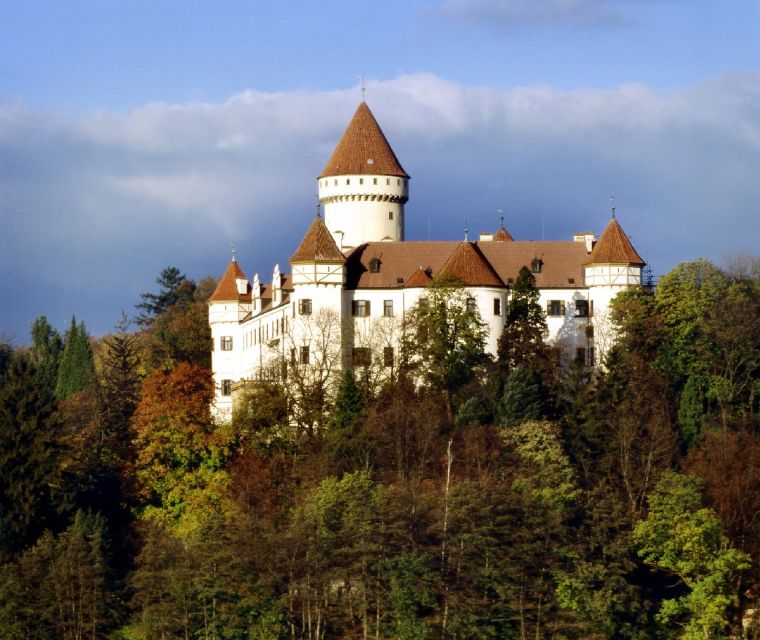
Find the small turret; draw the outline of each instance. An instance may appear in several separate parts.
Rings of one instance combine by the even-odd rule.
[[[344,252],[366,242],[377,241],[399,241],[404,239],[404,205],[408,200],[408,184],[409,176],[401,166],[386,138],[366,103],[361,102],[351,121],[318,179],[319,202],[324,206],[325,223],[340,251]]]

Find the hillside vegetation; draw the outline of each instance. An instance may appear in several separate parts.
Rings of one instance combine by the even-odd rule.
[[[595,372],[579,361],[557,362],[557,352],[545,344],[545,320],[529,270],[522,271],[515,285],[496,362],[484,353],[485,330],[455,282],[435,282],[426,305],[411,310],[394,365],[384,376],[374,376],[372,364],[338,372],[330,385],[290,368],[285,379],[261,379],[242,397],[231,422],[215,423],[208,407],[213,397],[206,301],[215,282],[192,282],[173,266],[160,273],[158,293],[143,294],[136,320],[120,319],[113,333],[96,341],[74,317],[63,337],[42,316],[33,323],[30,348],[0,347],[0,639],[326,639],[339,638],[616,639],[760,638],[760,260],[744,259],[723,270],[704,260],[682,264],[661,279],[655,292],[631,289],[616,298],[611,319],[617,339]]]

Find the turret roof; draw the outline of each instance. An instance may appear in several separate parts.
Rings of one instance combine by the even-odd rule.
[[[504,283],[474,243],[463,240],[455,249],[440,270],[438,276],[452,276],[461,280],[465,285],[474,286],[492,286],[503,287]]]
[[[233,259],[228,266],[225,272],[219,281],[214,291],[208,301],[210,302],[227,301],[237,301],[245,297],[251,298],[249,293],[247,296],[239,294],[237,286],[236,279],[241,278],[247,278],[239,266],[237,262]]]
[[[362,101],[322,172],[319,177],[346,175],[384,175],[408,178],[408,174],[404,171],[391,147],[366,103]]]
[[[645,266],[644,262],[635,250],[617,220],[613,216],[599,240],[595,244],[586,264],[627,264],[637,266]]]
[[[337,263],[341,264],[345,262],[345,257],[339,249],[321,217],[317,216],[306,233],[298,248],[289,261],[291,263],[316,262]]]

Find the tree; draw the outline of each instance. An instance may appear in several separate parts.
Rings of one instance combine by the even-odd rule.
[[[435,279],[427,290],[428,296],[412,308],[408,314],[402,338],[402,367],[406,374],[419,373],[432,388],[444,393],[451,415],[453,398],[456,391],[476,374],[478,368],[490,360],[485,351],[486,329],[477,311],[468,310],[466,300],[469,294],[458,280],[449,278]]]
[[[142,311],[138,317],[138,323],[145,325],[151,324],[154,318],[160,315],[170,307],[182,302],[189,302],[192,298],[196,288],[195,283],[187,279],[186,275],[181,273],[179,269],[173,266],[168,266],[162,270],[155,282],[161,287],[159,293],[140,293],[142,302],[135,306]]]
[[[32,346],[30,350],[30,356],[43,382],[52,394],[55,391],[58,371],[63,349],[63,341],[59,333],[51,327],[45,316],[40,316],[34,322],[31,328]]]
[[[210,417],[210,404],[213,398],[213,386],[208,372],[183,362],[170,371],[155,371],[143,381],[142,396],[131,422],[131,439],[134,447],[133,472],[138,497],[141,501],[142,515],[179,534],[188,535],[202,527],[205,519],[225,508],[222,496],[229,479],[225,465],[232,442],[231,434],[213,424]]]
[[[75,391],[86,390],[95,391],[98,385],[93,356],[89,343],[89,338],[83,322],[78,324],[73,316],[65,337],[65,344],[58,369],[55,390],[55,395],[57,400],[67,400]]]
[[[62,469],[62,453],[59,439],[61,426],[54,402],[33,366],[24,358],[16,358],[0,388],[0,545],[12,550],[20,549],[37,538],[44,529],[56,525],[58,511],[64,503],[64,491]]]
[[[661,477],[648,501],[649,514],[635,526],[634,533],[639,555],[644,561],[680,577],[691,591],[678,599],[665,599],[657,616],[658,621],[669,630],[674,624],[683,626],[682,637],[689,640],[718,637],[729,624],[728,610],[738,602],[734,578],[741,571],[750,567],[750,559],[747,554],[729,546],[718,518],[711,509],[703,507],[698,483],[692,478],[669,470]]]
[[[542,365],[541,360],[548,358],[548,348],[546,344],[547,329],[545,313],[538,301],[540,293],[536,286],[535,277],[527,266],[523,266],[520,270],[514,284],[507,309],[505,326],[498,344],[498,362],[509,371],[519,366],[533,368]]]
[[[364,399],[359,389],[352,369],[346,368],[343,374],[334,403],[329,427],[327,433],[327,446],[336,470],[368,469],[370,462],[370,445],[366,425],[366,416]]]
[[[499,408],[499,420],[501,425],[505,427],[511,427],[527,420],[536,420],[541,416],[543,407],[541,401],[539,384],[535,381],[526,367],[520,365],[511,370],[504,387],[504,391]]]

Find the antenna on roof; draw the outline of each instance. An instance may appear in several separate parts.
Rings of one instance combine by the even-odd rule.
[[[231,257],[232,262],[236,262],[236,252],[235,241],[231,242],[231,246],[232,258]]]
[[[611,215],[612,219],[615,219],[615,215],[616,209],[614,200],[614,196],[610,196]]]
[[[468,241],[468,233],[467,220],[465,217],[464,222],[464,241]]]
[[[500,228],[503,228],[504,226],[504,214],[502,209],[497,209],[498,214],[499,212],[500,222]]]
[[[357,77],[360,79],[360,84],[361,98],[362,102],[365,102],[365,95],[366,91],[365,82],[365,78],[363,74],[362,74]]]

